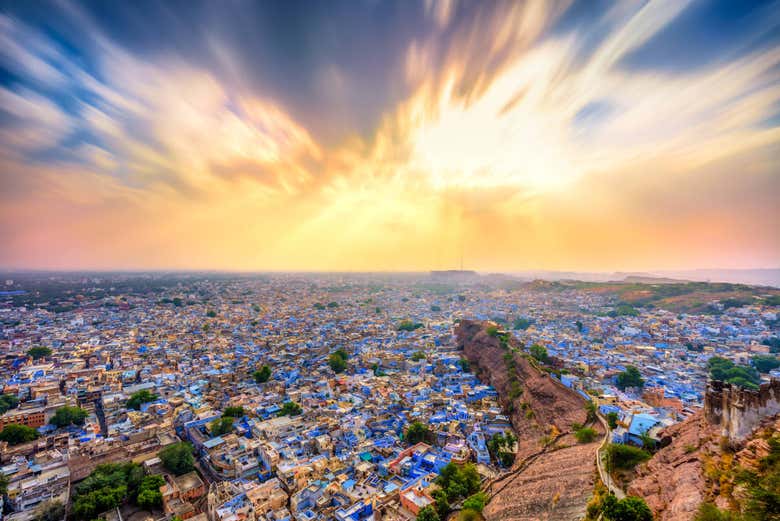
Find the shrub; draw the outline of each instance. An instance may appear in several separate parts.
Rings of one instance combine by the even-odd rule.
[[[631,469],[638,464],[647,460],[652,456],[646,451],[634,446],[618,444],[610,444],[608,447],[608,455],[613,466],[622,469]]]
[[[575,437],[579,443],[590,443],[595,439],[596,435],[596,431],[592,428],[584,427],[586,428],[581,428],[575,431]]]

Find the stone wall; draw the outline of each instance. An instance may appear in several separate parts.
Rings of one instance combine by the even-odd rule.
[[[762,384],[757,392],[719,381],[709,380],[704,401],[704,416],[708,423],[720,427],[722,436],[728,437],[731,441],[741,441],[748,437],[764,418],[780,413],[780,379],[774,379],[769,383]]]

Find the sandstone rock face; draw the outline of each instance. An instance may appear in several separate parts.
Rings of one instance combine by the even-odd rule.
[[[627,494],[643,497],[654,512],[656,521],[688,521],[694,518],[700,504],[705,498],[706,485],[700,454],[718,450],[717,437],[714,432],[703,419],[701,414],[697,414],[685,421],[670,427],[662,434],[671,438],[671,443],[657,452],[652,459],[638,469],[637,475],[627,490]]]
[[[579,446],[570,432],[573,423],[585,424],[587,417],[584,399],[535,367],[529,360],[519,354],[513,354],[513,370],[504,358],[509,352],[502,347],[499,339],[488,335],[483,322],[463,320],[456,330],[457,342],[481,379],[495,388],[504,404],[512,411],[510,418],[518,439],[518,451],[515,463],[514,474],[495,484],[491,490],[495,495],[485,508],[484,515],[488,521],[499,520],[567,520],[578,519],[584,516],[586,504],[592,494],[596,472],[595,455],[603,435],[602,426],[593,425],[599,434],[596,442]],[[510,399],[512,377],[520,383],[519,393],[515,390],[516,398]],[[555,442],[545,446],[554,437]]]

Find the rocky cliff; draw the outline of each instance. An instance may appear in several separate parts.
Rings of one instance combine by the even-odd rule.
[[[572,434],[572,424],[585,424],[587,420],[585,401],[579,394],[565,387],[541,370],[518,349],[510,338],[488,334],[485,322],[462,320],[456,329],[457,343],[481,379],[496,389],[516,431],[519,447],[513,471],[488,489],[493,497],[483,512],[487,520],[568,520],[581,518],[592,491],[596,472],[595,456],[603,431],[598,423],[593,426],[599,433],[599,442],[578,445]]]
[[[780,429],[780,409],[777,402],[780,397],[780,381],[774,380],[757,391],[752,391],[715,381],[708,384],[703,411],[684,421],[665,430],[663,436],[671,438],[671,442],[655,454],[652,459],[638,469],[637,475],[628,488],[628,493],[643,497],[654,512],[657,521],[691,521],[702,502],[710,502],[725,510],[737,511],[744,497],[736,478],[742,468],[756,468],[756,462],[767,453],[767,439]]]

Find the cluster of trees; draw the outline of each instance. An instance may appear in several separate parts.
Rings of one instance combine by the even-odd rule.
[[[74,518],[81,520],[88,520],[95,519],[98,514],[117,507],[129,500],[137,502],[139,492],[145,480],[143,469],[139,464],[131,462],[117,464],[106,464],[100,465],[85,479],[74,488],[73,506],[71,512]]]
[[[774,369],[780,367],[780,358],[774,356],[768,355],[756,355],[751,358],[751,363],[759,373],[768,373]]]
[[[317,310],[324,310],[327,308],[336,308],[340,305],[337,302],[333,301],[325,305],[321,303],[315,303],[313,307]]]
[[[413,331],[420,328],[424,327],[422,323],[416,322],[406,319],[407,320],[402,320],[399,324],[397,328],[400,331]]]
[[[28,356],[29,356],[34,360],[51,356],[52,352],[50,348],[42,346],[36,346],[27,351]]]
[[[223,416],[215,420],[210,423],[210,432],[213,438],[221,435],[229,433],[233,430],[233,424],[234,418],[229,416]]]
[[[737,365],[730,360],[720,357],[713,357],[708,360],[707,365],[711,379],[727,382],[745,388],[757,390],[760,382],[760,376],[757,370],[751,366]]]
[[[331,369],[337,374],[343,373],[347,367],[348,354],[343,349],[339,349],[329,355],[328,363]]]
[[[296,416],[302,414],[302,408],[297,402],[289,401],[284,403],[279,413],[279,416]]]
[[[637,368],[632,365],[628,365],[625,370],[617,375],[616,380],[616,384],[619,389],[624,390],[628,388],[642,388],[645,382]]]
[[[159,398],[159,396],[155,394],[150,392],[149,390],[143,389],[132,394],[130,398],[126,401],[126,407],[129,409],[140,410],[141,405],[145,403],[153,402]]]
[[[64,406],[55,411],[54,415],[51,419],[49,423],[58,428],[66,427],[72,425],[80,426],[84,424],[86,419],[88,416],[88,412],[80,407]]]
[[[426,357],[425,353],[422,351],[418,350],[413,353],[411,357],[411,360],[416,362],[422,360]]]
[[[159,489],[165,484],[164,478],[160,475],[151,475],[143,478],[138,490],[136,498],[136,504],[140,507],[150,511],[154,509],[162,506],[162,494]]]
[[[637,316],[640,314],[632,305],[627,303],[621,302],[615,308],[615,309],[609,312],[608,316],[612,317],[623,316]]]
[[[4,414],[6,412],[10,409],[17,407],[19,401],[16,395],[8,394],[2,394],[0,397],[0,414]]]
[[[158,454],[164,467],[170,472],[178,476],[192,471],[195,467],[195,461],[192,453],[193,449],[192,445],[187,442],[179,442],[164,447]]]
[[[430,505],[420,510],[417,517],[417,521],[438,521],[446,519],[451,510],[450,504],[465,498],[462,507],[470,512],[480,512],[487,501],[487,497],[479,491],[480,487],[480,478],[475,466],[470,463],[460,466],[453,463],[449,463],[441,469],[440,475],[436,479],[436,483],[440,488],[432,494],[435,501],[435,505]]]
[[[431,439],[432,434],[426,425],[418,421],[414,421],[408,426],[404,436],[405,441],[411,445]]]
[[[241,406],[230,406],[225,408],[222,415],[223,417],[240,418],[245,415],[245,409]]]
[[[510,432],[505,433],[507,434],[496,433],[488,440],[487,445],[488,450],[492,457],[506,467],[509,467],[513,464],[515,457],[513,450],[514,445],[518,439]]]
[[[4,441],[13,446],[32,441],[38,438],[40,433],[35,429],[24,425],[16,424],[8,424],[0,433],[0,441]]]
[[[270,378],[272,374],[271,368],[267,365],[264,364],[260,369],[253,371],[252,375],[256,383],[263,383],[267,382]]]
[[[378,363],[373,363],[371,366],[374,376],[378,377],[385,376],[386,376],[386,374],[380,367]]]
[[[768,346],[770,349],[770,353],[776,354],[780,352],[780,337],[773,337],[767,338],[762,340],[762,344]]]

